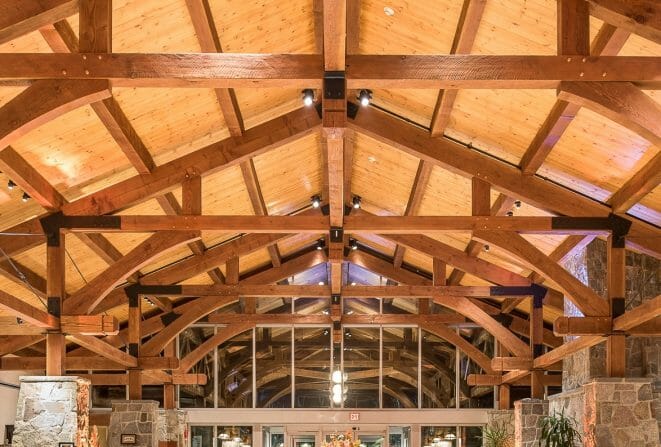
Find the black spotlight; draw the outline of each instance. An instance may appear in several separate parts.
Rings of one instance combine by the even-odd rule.
[[[359,101],[362,106],[365,107],[369,105],[372,98],[372,94],[371,90],[363,89],[359,91],[358,99]]]
[[[309,107],[310,106],[314,103],[314,91],[311,89],[304,89],[302,92],[302,98],[304,105]]]

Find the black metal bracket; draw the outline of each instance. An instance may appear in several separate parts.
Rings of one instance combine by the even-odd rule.
[[[340,305],[341,297],[341,295],[337,294],[335,294],[331,296],[331,305]]]
[[[626,236],[631,228],[632,222],[628,219],[621,217],[611,213],[608,218],[611,222],[611,227],[612,235],[611,246],[614,248],[624,248]]]
[[[138,357],[139,353],[139,344],[137,343],[129,343],[128,348],[128,354],[134,357]]]
[[[612,318],[617,318],[625,313],[625,297],[611,297],[611,314]]]
[[[47,297],[47,310],[49,314],[56,317],[60,317],[61,315],[61,301],[60,297]]]
[[[162,322],[165,326],[167,326],[178,319],[180,315],[173,312],[169,312],[161,316],[160,318]]]
[[[348,118],[353,119],[355,119],[359,110],[360,109],[358,105],[352,102],[348,101],[347,104],[347,114]]]
[[[341,227],[331,227],[330,232],[330,242],[335,243],[342,243],[343,241],[343,235],[344,237],[343,228]]]
[[[341,71],[328,71],[324,73],[323,92],[323,99],[344,99],[346,96],[346,83],[345,72]]]

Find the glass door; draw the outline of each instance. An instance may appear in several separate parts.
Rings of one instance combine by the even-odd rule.
[[[301,434],[292,435],[292,447],[316,447],[316,440],[315,435],[311,434],[307,434],[303,435]]]

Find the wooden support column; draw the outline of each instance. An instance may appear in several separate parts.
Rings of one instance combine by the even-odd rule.
[[[543,354],[543,301],[544,295],[535,295],[531,301],[530,318],[530,336],[529,336],[531,352],[531,358],[535,359]],[[544,370],[531,370],[531,398],[543,399],[544,395]]]
[[[80,0],[79,13],[79,51],[82,53],[110,53],[112,50],[112,0]]]
[[[46,261],[47,267],[47,308],[49,314],[59,319],[61,313],[63,296],[65,295],[65,235],[61,233],[59,227],[55,227],[47,230],[47,257]],[[65,374],[65,354],[66,348],[64,336],[59,327],[56,330],[47,332],[46,341],[46,376],[61,376]]]
[[[626,257],[624,245],[624,237],[614,233],[608,238],[607,265],[608,296],[610,304],[611,316],[614,319],[624,314],[625,306],[625,271]],[[626,342],[624,333],[621,334],[611,335],[607,338],[607,354],[606,358],[607,370],[608,377],[624,377],[626,366]]]
[[[140,352],[141,332],[140,326],[141,322],[141,297],[132,290],[128,295],[129,306],[128,317],[128,350],[130,355],[139,359]],[[130,400],[138,400],[142,399],[142,371],[138,368],[132,368],[128,370],[128,392]]]
[[[443,286],[447,285],[447,264],[442,260],[437,258],[433,258],[433,286]],[[431,310],[431,300],[427,298],[419,299],[419,314],[429,314]]]
[[[510,409],[510,384],[502,384],[498,387],[499,389],[499,410],[506,410]]]
[[[176,409],[176,387],[174,383],[164,383],[164,409]],[[171,341],[166,347],[164,351],[164,357],[176,358],[177,357],[175,341]]]

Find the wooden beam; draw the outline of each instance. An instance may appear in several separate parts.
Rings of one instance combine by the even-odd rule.
[[[486,0],[464,0],[450,54],[468,54],[472,48],[481,20],[486,4]],[[449,122],[453,105],[457,95],[458,91],[454,89],[440,90],[434,110],[430,126],[431,135],[435,137],[442,136],[445,129]]]
[[[638,0],[634,1],[612,0],[588,0],[591,14],[606,22],[636,34],[638,34],[661,45],[661,11],[658,4],[655,0]]]
[[[530,370],[533,365],[533,359],[530,357],[494,357],[491,361],[491,366],[494,371],[503,371],[526,370]]]
[[[345,67],[346,43],[346,39],[347,31],[346,27],[347,15],[347,0],[323,0],[324,50],[324,69],[327,71],[344,71]]]
[[[7,177],[15,182],[23,191],[27,193],[38,203],[49,211],[57,211],[66,201],[62,195],[33,167],[19,154],[10,146],[0,151],[0,169]]]
[[[413,183],[407,204],[404,214],[405,216],[409,216],[418,214],[426,188],[429,183],[433,166],[423,161],[420,161],[418,167]],[[398,244],[397,244],[394,252],[393,263],[396,267],[401,267],[406,248]]]
[[[605,335],[612,333],[612,319],[609,315],[608,317],[560,317],[555,320],[553,326],[553,330],[556,335],[562,336]]]
[[[8,146],[32,130],[69,112],[82,106],[108,98],[111,94],[108,82],[101,80],[74,81],[66,80],[57,81],[49,80],[35,82],[0,108],[0,149]]]
[[[607,338],[600,336],[582,336],[568,342],[534,359],[533,364],[534,368],[544,369],[549,367],[551,365],[561,361],[566,357],[578,351],[598,344]]]
[[[70,215],[113,213],[174,189],[192,173],[199,175],[209,175],[307,135],[319,128],[320,120],[315,110],[299,109],[248,130],[242,137],[234,137],[214,143],[180,158],[156,167],[150,175],[138,175],[96,192],[63,206],[62,213]],[[19,236],[11,239],[5,238],[0,239],[0,245],[9,256],[44,243],[42,238],[31,236]],[[40,219],[34,218],[6,230],[7,232],[41,234]]]
[[[0,336],[0,357],[11,354],[31,346],[44,340],[46,337],[42,335],[13,335],[9,336]]]
[[[118,87],[223,88],[320,88],[322,76],[321,56],[300,54],[262,54],[216,53],[154,54],[116,53],[100,58],[83,55],[27,53],[2,53],[0,57],[0,81],[61,80],[106,80]],[[624,81],[635,82],[648,88],[654,88],[658,84],[657,67],[659,58],[639,56],[605,57],[590,56],[585,63],[580,59],[558,56],[430,55],[348,55],[346,59],[348,89],[355,89],[369,85],[375,88],[452,88],[489,89],[556,88],[559,81],[593,82],[598,81]]]
[[[374,108],[364,108],[354,119],[349,121],[349,127],[359,132],[416,157],[424,159],[442,168],[467,177],[477,176],[490,182],[492,187],[511,197],[516,197],[536,207],[555,214],[570,216],[608,216],[612,210],[607,206],[598,203],[568,189],[536,177],[524,176],[518,168],[509,166],[482,154],[468,150],[462,145],[446,139],[432,138],[424,131],[406,123]],[[628,247],[661,258],[661,245],[659,241],[659,230],[638,219],[631,218],[632,224],[627,240]]]
[[[528,286],[532,283],[529,279],[509,271],[501,267],[479,258],[470,256],[464,252],[427,236],[410,234],[405,235],[399,234],[389,234],[387,235],[381,235],[385,238],[431,257],[439,259],[450,265],[470,274],[495,284],[513,286]]]
[[[156,377],[152,371],[143,371],[141,375],[141,381],[143,385],[161,385],[165,384],[182,385],[205,385],[207,381],[207,376],[203,374],[179,374],[167,375],[167,377]],[[102,373],[96,373],[92,374],[76,374],[76,377],[84,378],[90,381],[93,386],[110,386],[127,385],[129,382],[128,375],[125,374],[111,373],[106,374]]]
[[[661,315],[661,295],[659,295],[654,298],[649,300],[617,317],[613,319],[613,329],[617,331],[628,331]]]
[[[123,257],[71,296],[65,302],[65,311],[70,312],[76,311],[90,314],[113,288],[125,281],[127,277],[165,253],[200,237],[198,232],[166,232],[157,233],[138,245]]]
[[[24,35],[37,30],[42,27],[66,18],[77,13],[78,9],[78,0],[5,0],[0,3],[0,45]]]
[[[351,55],[346,57],[348,88],[353,89],[369,85],[373,88],[392,89],[396,88],[435,89],[447,88],[458,89],[503,89],[556,88],[559,81],[581,81],[585,82],[620,81],[640,82],[647,87],[652,87],[658,83],[658,70],[659,58],[629,56],[623,57],[589,56],[584,63],[582,58],[561,56],[507,56],[473,55]],[[20,71],[16,69],[5,74],[0,69],[0,78],[25,76],[34,77],[37,73],[33,70]],[[11,60],[15,63],[24,64],[24,60]],[[58,73],[42,73],[55,77]],[[216,61],[207,61],[211,64]]]
[[[54,317],[59,319],[61,315],[62,303],[64,296],[66,295],[65,276],[66,269],[65,264],[65,235],[57,229],[55,233],[49,235],[46,250],[47,302],[47,309],[49,314]],[[59,328],[59,320],[58,326],[54,331],[47,334],[46,339],[46,375],[51,376],[59,376],[63,375],[65,369],[64,362],[66,355],[66,349],[64,337]]]
[[[79,28],[80,42],[79,51],[83,53],[112,53],[112,0],[80,0],[79,13]]]
[[[100,58],[89,53],[76,54],[2,53],[0,57],[0,80],[92,80],[112,81],[115,87],[212,88],[320,88],[323,69],[321,55],[291,54],[188,53],[174,54],[115,53]],[[642,78],[646,77],[643,69]],[[4,65],[11,64],[11,68]]]
[[[127,367],[137,367],[138,363],[137,358],[132,356],[121,350],[116,348],[101,340],[93,336],[82,335],[78,334],[70,334],[65,337],[71,341],[107,359]]]
[[[79,334],[87,336],[98,335],[117,335],[119,331],[119,325],[118,321],[114,316],[108,315],[62,315],[60,318],[60,327],[62,332],[66,334]]]
[[[606,117],[640,135],[655,145],[661,145],[661,106],[655,101],[631,83],[621,82],[597,82],[593,83],[573,82],[561,82],[559,87],[558,98],[587,108]]]
[[[557,35],[558,55],[565,55],[574,56],[576,55],[587,56],[590,50],[589,41],[589,10],[587,2],[583,0],[557,0]]]
[[[42,328],[55,329],[59,327],[59,318],[44,311],[36,308],[22,300],[3,291],[0,291],[0,308],[11,313],[17,317],[34,326]]]
[[[624,239],[613,234],[608,237],[607,244],[607,288],[610,311],[610,316],[614,318],[621,316],[625,313],[626,279],[626,255],[624,245]],[[624,333],[618,334],[610,334],[607,339],[606,346],[606,369],[609,377],[625,377],[626,369],[626,342]]]
[[[100,355],[88,355],[86,356],[67,356],[64,366],[64,371],[98,370],[111,371],[126,371],[127,367],[116,361],[107,359]],[[5,356],[0,359],[0,370],[44,370],[47,362],[45,357],[17,357]],[[179,359],[175,358],[157,357],[143,357],[138,359],[137,365],[141,369],[151,370],[178,369],[179,365]],[[124,357],[125,364],[129,361],[128,357]],[[127,356],[123,351],[118,351]]]
[[[218,34],[208,0],[185,0],[202,52],[207,53],[221,53],[223,52]],[[217,100],[229,131],[232,136],[241,136],[244,130],[244,124],[234,89],[224,88],[215,89]]]
[[[266,216],[269,214],[263,196],[253,161],[252,159],[240,164],[242,173],[255,215]],[[272,265],[275,267],[279,267],[281,263],[281,256],[278,249],[277,244],[272,244],[267,247]]]
[[[608,202],[616,213],[625,213],[633,206],[641,200],[661,183],[661,153],[659,153],[638,171],[609,198]]]
[[[183,358],[180,363],[179,373],[187,373],[196,364],[202,359],[211,351],[216,349],[219,345],[232,338],[254,327],[254,323],[243,322],[220,328],[216,334],[208,339],[197,347]]]
[[[360,31],[361,5],[361,0],[346,0],[347,7],[346,18],[346,54],[355,54],[359,53]]]
[[[513,233],[495,231],[491,232],[480,232],[474,232],[474,237],[499,247],[514,255],[521,260],[530,268],[540,272],[549,279],[553,280],[573,303],[587,316],[603,316],[608,315],[608,306],[605,300],[598,295],[591,289],[583,284],[558,264],[543,253],[520,235]]]
[[[491,366],[489,358],[481,351],[476,347],[471,344],[453,330],[441,324],[429,325],[431,324],[421,324],[420,327],[424,330],[444,340],[458,348],[479,366],[488,374],[492,374],[494,371]]]

